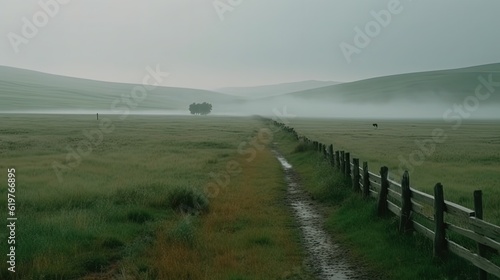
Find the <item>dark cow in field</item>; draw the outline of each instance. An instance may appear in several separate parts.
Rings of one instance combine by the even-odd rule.
[[[378,124],[376,123],[374,123],[373,126],[374,127],[377,129],[378,129]]]

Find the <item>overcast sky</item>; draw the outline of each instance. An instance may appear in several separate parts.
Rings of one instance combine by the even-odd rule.
[[[2,0],[0,4],[0,65],[16,67],[63,75],[101,80],[140,83],[147,67],[160,65],[161,70],[171,74],[163,86],[173,86],[211,89],[220,87],[270,84],[313,79],[318,80],[349,81],[398,73],[454,68],[500,62],[500,1],[494,0],[401,0],[398,5],[396,0],[219,0],[65,0],[66,4],[49,5],[52,16],[48,16],[37,0]],[[371,32],[368,42],[359,35],[355,44],[356,27],[364,33]],[[345,55],[341,46],[352,46],[350,55]],[[33,24],[40,26],[35,32],[27,26]],[[374,14],[380,15],[377,24]],[[41,0],[53,4],[55,0]]]

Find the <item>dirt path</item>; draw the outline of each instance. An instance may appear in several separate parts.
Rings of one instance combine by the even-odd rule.
[[[292,209],[294,216],[301,228],[302,239],[308,255],[307,264],[312,270],[318,279],[338,280],[369,279],[365,274],[355,269],[353,265],[347,262],[345,257],[346,251],[332,240],[329,235],[324,229],[324,223],[325,219],[316,208],[314,202],[306,192],[302,189],[298,183],[297,176],[291,165],[287,161],[277,150],[272,151],[281,164],[285,172],[285,179],[288,185],[287,192],[287,200],[289,205]]]

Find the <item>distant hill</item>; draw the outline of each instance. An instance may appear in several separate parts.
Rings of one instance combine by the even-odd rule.
[[[77,112],[82,111],[110,111],[111,106],[115,100],[121,100],[123,94],[129,96],[136,85],[132,84],[114,83],[67,77],[49,74],[28,70],[0,66],[0,111],[34,112],[53,111]],[[146,99],[138,105],[135,111],[145,111],[183,110],[187,111],[188,105],[194,102],[205,102],[214,103],[218,105],[235,104],[242,102],[241,98],[211,91],[184,88],[158,87],[149,93]],[[123,107],[125,103],[120,103],[116,107]]]
[[[500,82],[500,63],[459,69],[413,73],[381,77],[341,84],[330,85],[326,82],[311,81],[246,88],[225,89],[226,93],[186,88],[158,87],[150,92],[145,100],[132,110],[133,113],[188,113],[188,105],[194,102],[208,102],[213,104],[213,114],[231,114],[280,116],[285,113],[302,117],[369,118],[379,117],[390,118],[442,118],[442,114],[457,104],[463,104],[467,97],[473,96],[476,88],[480,84],[479,77],[488,78],[488,74],[493,74],[493,81]],[[104,113],[112,113],[111,107],[114,101],[118,108],[113,113],[121,113],[120,107],[127,107],[121,96],[129,96],[136,85],[130,84],[105,82],[67,77],[14,68],[0,66],[0,112],[26,112],[85,113],[95,112]],[[479,109],[471,116],[478,118],[500,118],[500,87],[496,87],[495,92],[487,101],[482,101]],[[296,91],[300,88],[308,89]]]
[[[322,81],[310,80],[308,81],[304,81],[288,83],[277,84],[271,85],[266,85],[251,87],[232,87],[216,89],[217,92],[250,98],[259,98],[275,96],[281,95],[294,92],[307,90],[329,86],[339,84],[339,82],[329,81]]]
[[[500,63],[458,69],[413,73],[381,77],[308,90],[288,94],[289,97],[296,97],[307,100],[311,100],[327,102],[338,102],[368,104],[377,104],[389,102],[411,102],[415,104],[436,103],[462,103],[465,98],[474,93],[476,88],[480,83],[477,77],[482,76],[487,78],[489,74],[493,74],[493,81],[500,82]],[[494,94],[488,100],[489,103],[500,103],[500,86]]]

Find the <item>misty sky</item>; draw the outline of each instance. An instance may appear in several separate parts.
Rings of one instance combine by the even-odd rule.
[[[375,32],[369,43],[350,56],[351,62],[347,60],[340,47],[342,42],[355,46],[356,26],[363,30],[374,18],[372,12],[379,13],[398,1],[348,0],[154,0],[133,1],[127,0],[65,0],[47,21],[43,23],[43,10],[37,0],[2,0],[0,4],[0,35],[0,65],[30,69],[56,74],[101,80],[140,83],[147,67],[158,65],[171,74],[163,86],[172,86],[213,89],[218,87],[269,84],[313,79],[318,80],[348,81],[399,73],[454,68],[500,62],[500,37],[498,31],[500,24],[500,0],[421,0],[417,1],[401,0],[396,13]],[[40,26],[36,32],[28,33],[31,39],[23,35],[24,17],[32,24],[37,19]],[[13,47],[12,38],[16,38],[17,47]],[[48,3],[56,0],[41,0]],[[216,3],[221,10],[215,10]]]

